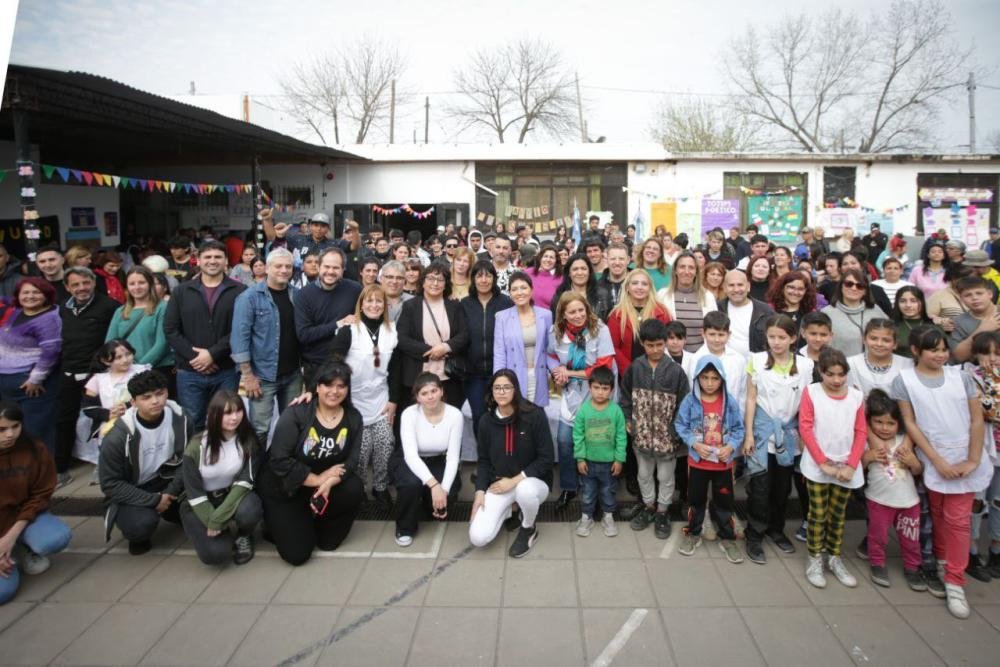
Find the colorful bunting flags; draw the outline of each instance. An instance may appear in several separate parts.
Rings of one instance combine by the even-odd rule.
[[[158,191],[172,193],[183,189],[184,193],[196,192],[200,194],[210,194],[220,190],[230,193],[250,193],[251,184],[228,184],[182,183],[170,181],[150,179],[141,179],[51,165],[42,163],[41,167],[45,180],[53,181],[57,175],[65,184],[134,189],[149,192]],[[0,172],[0,182],[3,179],[5,172]]]
[[[434,213],[435,207],[431,206],[428,210],[420,212],[413,210],[408,204],[404,204],[396,208],[392,209],[385,208],[375,205],[372,206],[372,211],[375,213],[388,216],[403,213],[407,214],[417,219],[421,220],[429,218]]]
[[[742,186],[740,186],[740,190],[745,194],[756,196],[765,196],[784,195],[801,189],[797,186],[790,186],[777,190],[770,191]]]
[[[906,204],[895,207],[881,208],[869,207],[860,205],[853,198],[845,197],[834,203],[825,203],[824,207],[830,209],[839,209],[844,208],[857,209],[865,213],[872,213],[879,212],[887,215],[891,215],[908,209],[910,205]]]

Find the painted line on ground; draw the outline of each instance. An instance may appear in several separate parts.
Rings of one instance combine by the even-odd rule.
[[[676,528],[671,531],[671,535],[667,540],[659,556],[662,559],[669,559],[676,548],[679,537],[681,532],[681,528]]]
[[[636,631],[648,614],[648,609],[640,608],[634,610],[630,616],[604,649],[592,664],[592,667],[607,667],[611,665],[617,655],[624,647],[634,632]]]
[[[366,613],[347,626],[333,632],[327,637],[308,646],[302,650],[279,663],[279,667],[289,667],[296,665],[327,646],[343,639],[388,611],[390,607],[400,602],[444,572],[473,551],[475,547],[470,544],[428,573],[411,582],[408,586],[388,599],[380,606]]]

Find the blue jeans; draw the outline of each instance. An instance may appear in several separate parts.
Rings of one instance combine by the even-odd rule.
[[[177,369],[177,386],[178,402],[188,417],[196,432],[201,430],[205,427],[206,410],[208,402],[217,391],[225,389],[235,391],[238,387],[238,374],[236,368],[229,368],[207,375],[192,371]]]
[[[23,412],[23,428],[30,435],[42,441],[52,456],[56,457],[56,446],[57,402],[61,388],[62,374],[58,368],[52,370],[42,385],[44,391],[38,397],[30,397],[20,388],[28,379],[29,373],[8,374],[0,375],[0,399],[13,401],[20,405]]]
[[[67,525],[49,512],[42,512],[24,529],[17,542],[24,545],[36,554],[44,556],[56,553],[63,550],[69,543],[72,536],[71,531]],[[19,567],[15,567],[7,577],[0,577],[0,605],[12,600],[18,590],[20,577]]]
[[[485,398],[487,390],[487,385],[489,378],[483,376],[467,375],[464,379],[465,393],[469,404],[472,417],[473,434],[478,436],[478,424],[480,417],[486,412],[485,403]]]
[[[280,376],[274,381],[260,379],[261,398],[249,399],[249,416],[254,430],[257,435],[262,446],[266,445],[276,398],[277,398],[279,416],[292,400],[300,394],[303,386],[301,373],[296,370],[290,373]]]
[[[579,484],[579,477],[573,452],[574,447],[573,438],[573,428],[571,424],[567,424],[560,420],[557,432],[558,462],[560,487],[561,491],[577,492]]]
[[[603,511],[608,515],[616,510],[616,499],[617,479],[611,475],[612,463],[587,461],[588,474],[579,476],[581,487],[581,509],[582,513],[592,517],[599,497]]]

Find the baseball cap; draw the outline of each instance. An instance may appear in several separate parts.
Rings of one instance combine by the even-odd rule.
[[[962,264],[969,267],[987,267],[992,266],[992,262],[989,257],[986,251],[977,248],[969,251],[966,255]]]
[[[880,229],[880,224],[876,222],[874,222],[870,224],[870,229]]]
[[[309,223],[323,224],[329,227],[330,225],[330,220],[328,215],[324,213],[317,213],[312,215],[309,219]]]

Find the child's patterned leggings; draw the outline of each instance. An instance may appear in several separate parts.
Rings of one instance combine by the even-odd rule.
[[[816,482],[806,479],[809,498],[809,507],[807,537],[807,547],[810,555],[817,556],[824,552],[831,556],[840,556],[844,533],[847,503],[853,490],[836,484]]]

